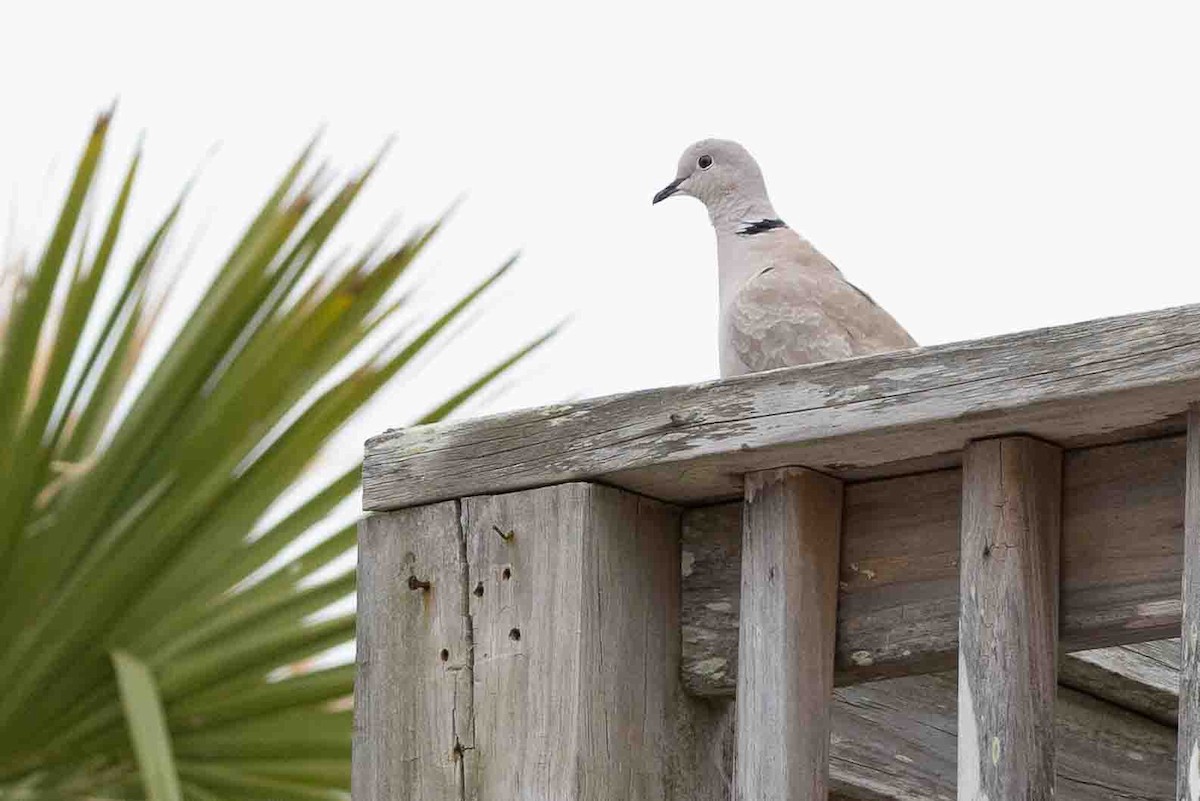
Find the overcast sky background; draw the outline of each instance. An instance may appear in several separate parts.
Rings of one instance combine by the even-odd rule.
[[[351,453],[364,438],[430,407],[465,378],[569,313],[575,323],[519,375],[506,394],[473,407],[478,413],[716,377],[715,248],[704,209],[690,198],[650,206],[650,196],[672,178],[679,153],[692,141],[709,135],[739,139],[759,158],[779,212],[927,345],[1200,300],[1200,5],[1189,2],[1060,2],[1050,3],[864,2],[762,6],[749,3],[512,3],[36,2],[0,2],[0,253],[40,243],[95,112],[119,96],[114,155],[126,156],[144,130],[147,154],[125,245],[135,246],[217,142],[184,221],[187,231],[205,231],[183,289],[191,299],[294,154],[319,126],[326,126],[320,152],[344,173],[365,163],[393,133],[396,145],[351,219],[342,241],[363,241],[398,211],[408,223],[427,222],[463,194],[466,202],[421,266],[431,312],[520,248],[521,265],[474,327],[409,382],[381,398],[342,438]],[[107,186],[117,180],[118,163],[110,159]]]

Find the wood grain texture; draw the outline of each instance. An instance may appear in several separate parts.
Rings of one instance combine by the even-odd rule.
[[[1073,651],[1168,638],[1179,635],[1179,583],[1182,571],[1184,442],[1181,436],[1069,451],[1064,459],[1063,532],[1061,567],[1061,634],[1064,648]],[[846,485],[839,591],[835,681],[842,685],[880,677],[952,669],[958,646],[960,470],[954,469]],[[698,695],[731,695],[736,686],[741,544],[741,503],[687,509],[684,514],[682,567],[683,675],[687,690]]]
[[[830,801],[951,801],[956,798],[957,698],[956,673],[950,672],[883,680],[835,690],[830,751]],[[1175,730],[1077,691],[1060,687],[1056,709],[1055,733],[1057,749],[1057,801],[1174,801]],[[715,762],[728,753],[734,738],[735,704],[731,698],[701,699],[711,711],[700,734],[709,745],[709,758]],[[715,801],[731,797],[727,795],[677,795],[673,798]],[[732,760],[727,758],[726,775],[732,773]]]
[[[364,507],[377,511],[468,495],[592,479],[672,502],[693,504],[739,497],[744,473],[796,464],[854,480],[955,464],[962,446],[971,439],[1022,432],[1072,447],[1104,441],[1133,429],[1181,430],[1181,415],[1200,392],[1200,306],[1190,306],[956,344],[786,369],[699,385],[651,390],[467,421],[390,431],[367,442],[364,470]]]
[[[463,500],[470,569],[470,606],[475,638],[475,749],[467,755],[468,798],[576,801],[587,799],[661,799],[668,796],[678,676],[678,509],[607,487],[570,483],[553,488]]]
[[[1147,717],[1162,724],[1174,727],[1178,721],[1181,645],[1179,638],[1166,640],[1088,650],[1065,655],[1059,661],[1059,684],[1081,691]]]
[[[1200,403],[1190,406],[1188,418],[1186,469],[1185,535],[1185,556],[1182,587],[1183,617],[1179,720],[1177,793],[1180,799],[1196,801],[1200,798]]]
[[[1056,446],[1024,436],[971,442],[964,455],[960,587],[958,714],[958,795],[964,800],[1011,799],[1050,801],[1054,798],[1055,772],[1054,709],[1057,684],[1058,610],[1062,483],[1062,451]]]
[[[462,752],[472,746],[471,720],[470,633],[464,609],[465,569],[457,503],[451,502],[368,517],[360,525],[358,552],[358,610],[352,790],[355,801],[462,801],[463,794]],[[411,589],[409,578],[430,582],[429,590]]]
[[[835,690],[834,735],[831,751],[831,785],[842,797],[870,801],[952,801],[956,796],[956,676],[953,672],[886,680]],[[1056,800],[1061,801],[1173,801],[1174,730],[1076,691],[1060,687],[1055,713],[1055,738],[1058,750]],[[992,796],[996,801],[1024,796]]]
[[[437,799],[482,798],[477,789],[460,788],[454,753],[454,728],[471,731],[455,698],[463,671],[461,661],[441,662],[440,649],[469,644],[453,588],[470,589],[480,682],[473,688],[477,735],[463,749],[464,773],[474,779],[499,766],[476,763],[480,756],[509,746],[527,759],[539,751],[552,756],[556,745],[497,728],[505,708],[517,719],[516,706],[488,696],[498,690],[488,662],[527,662],[538,655],[498,656],[484,630],[508,634],[522,599],[535,591],[519,584],[541,580],[540,567],[558,541],[530,536],[535,529],[507,525],[509,512],[545,508],[563,524],[563,539],[579,539],[586,528],[569,525],[554,503],[516,496],[508,499],[472,499],[464,503],[468,530],[487,533],[484,513],[495,514],[495,524],[521,553],[502,550],[472,568],[467,584],[462,585],[461,517],[452,503],[373,516],[363,523],[360,548],[359,680],[356,687],[354,785],[355,799]],[[954,798],[955,730],[955,678],[951,673],[878,682],[835,691],[831,747],[831,798],[906,801]],[[1058,799],[1126,799],[1164,801],[1174,796],[1175,731],[1080,694],[1060,689],[1057,709]],[[735,743],[734,710],[730,698],[697,699],[676,691],[670,725],[665,798],[692,801],[723,801],[731,797]],[[661,584],[664,624],[670,628],[680,551],[667,537],[664,553],[646,558],[655,568],[624,569],[639,581],[649,572]],[[578,705],[556,703],[535,676],[521,691],[530,709],[529,726],[547,727],[551,717]],[[651,699],[670,692],[678,669],[678,639],[666,636],[645,644],[666,648],[666,685],[647,684]],[[652,536],[643,515],[636,531],[646,547],[664,545]],[[637,683],[612,696],[623,710],[630,710]],[[429,594],[407,589],[410,574],[432,581]],[[541,587],[539,604],[567,590]],[[502,571],[508,565],[526,565],[505,580]],[[532,798],[528,782],[519,795],[490,797]],[[1147,651],[1170,664],[1170,651]],[[480,581],[486,583],[483,597],[473,594]],[[523,632],[522,640],[500,643],[533,645]],[[544,551],[527,564],[522,554]],[[634,593],[653,591],[646,583]],[[496,548],[504,541],[492,531]],[[622,540],[632,543],[632,529]]]
[[[737,755],[734,798],[739,801],[766,799],[825,800],[828,787],[829,724],[832,699],[839,543],[842,512],[842,486],[839,480],[809,470],[789,468],[749,474],[746,478],[741,569],[741,620],[739,644]]]

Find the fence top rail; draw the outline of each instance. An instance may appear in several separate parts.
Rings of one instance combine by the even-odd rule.
[[[596,480],[676,503],[699,504],[740,496],[744,472],[795,464],[858,480],[954,465],[968,439],[1024,432],[1071,448],[1181,431],[1187,403],[1200,399],[1200,304],[937,346],[785,369],[700,384],[653,389],[456,422],[392,430],[367,441],[363,475],[365,510],[385,510],[474,495],[495,493],[578,480]]]

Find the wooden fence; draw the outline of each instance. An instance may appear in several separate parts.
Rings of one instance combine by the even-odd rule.
[[[367,443],[360,553],[354,790],[357,801],[472,799],[696,799],[951,798],[969,799],[1200,798],[1200,410],[1200,305],[676,388],[652,390],[468,421],[387,432]],[[1177,746],[1172,716],[1106,707],[1105,690],[1079,694],[1059,682],[1108,658],[1062,654],[1180,636]]]

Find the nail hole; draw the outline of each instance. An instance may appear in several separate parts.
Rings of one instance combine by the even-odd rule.
[[[440,652],[440,659],[444,662],[448,661],[449,657],[449,651],[446,649],[442,649]]]
[[[478,583],[473,592],[476,597],[482,597],[485,593],[484,587],[482,583]]]
[[[514,628],[510,630],[509,635],[510,640],[517,641],[521,640],[521,633],[519,628]]]
[[[507,567],[502,570],[502,577],[505,581],[511,578],[511,569]]]

